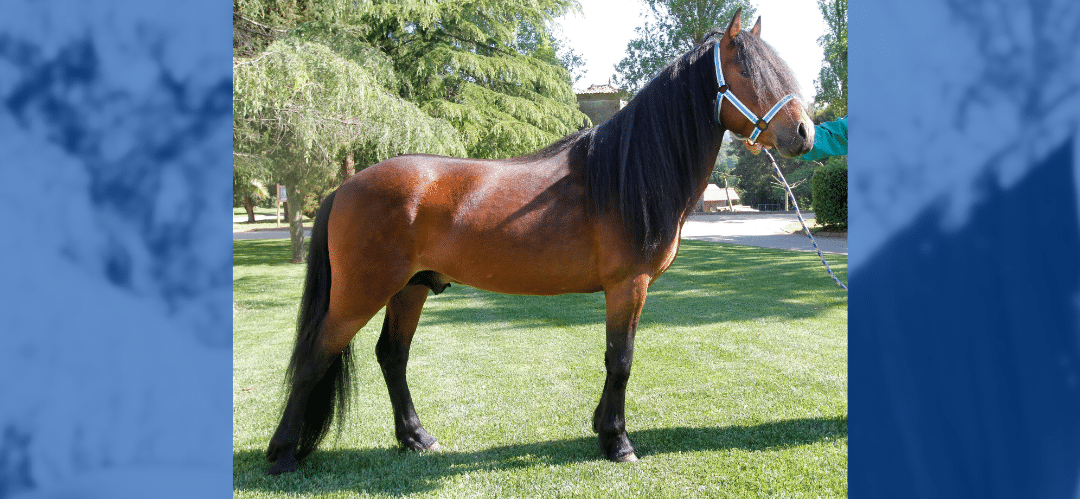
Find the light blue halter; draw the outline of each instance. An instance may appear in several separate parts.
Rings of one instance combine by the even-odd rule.
[[[795,97],[789,93],[773,106],[762,118],[758,118],[727,86],[723,75],[720,56],[720,46],[718,42],[714,47],[714,58],[718,88],[718,93],[716,101],[715,116],[717,123],[721,123],[720,118],[720,111],[722,102],[725,97],[746,117],[756,126],[748,140],[754,143],[761,132],[767,130],[769,122],[785,104]],[[735,136],[739,135],[732,132]]]

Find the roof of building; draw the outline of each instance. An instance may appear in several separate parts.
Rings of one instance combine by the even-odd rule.
[[[738,201],[740,199],[734,188],[727,188],[726,190],[710,183],[705,189],[702,200],[710,202],[715,201],[726,202],[729,198],[733,201]]]
[[[610,93],[613,94],[618,93],[618,89],[608,82],[607,84],[591,85],[584,90],[577,93],[582,94],[606,94]]]

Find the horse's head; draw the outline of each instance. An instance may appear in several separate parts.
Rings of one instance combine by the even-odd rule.
[[[770,46],[760,39],[761,23],[760,16],[752,29],[748,31],[741,29],[741,9],[738,9],[714,49],[714,60],[719,68],[718,120],[723,127],[737,135],[769,147],[774,147],[783,156],[792,157],[804,154],[812,149],[814,141],[814,125],[804,109],[799,98],[798,86],[791,71]]]

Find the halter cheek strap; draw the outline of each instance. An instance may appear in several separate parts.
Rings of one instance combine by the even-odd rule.
[[[754,124],[755,128],[748,140],[754,143],[761,132],[768,129],[769,122],[785,104],[795,97],[789,93],[773,106],[761,119],[747,107],[727,86],[723,75],[720,56],[720,46],[718,42],[714,47],[714,59],[718,88],[718,94],[716,99],[715,116],[717,123],[721,123],[720,112],[722,102],[726,98],[748,119]]]

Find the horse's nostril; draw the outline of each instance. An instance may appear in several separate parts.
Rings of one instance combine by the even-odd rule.
[[[806,140],[808,135],[807,133],[807,129],[804,123],[800,123],[797,130],[799,135],[802,139]]]

